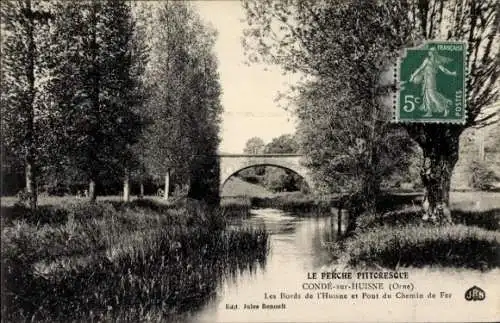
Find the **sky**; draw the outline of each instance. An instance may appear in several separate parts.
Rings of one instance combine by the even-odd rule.
[[[193,1],[195,7],[198,11],[203,20],[211,24],[218,32],[218,37],[215,47],[215,51],[219,61],[220,81],[223,93],[221,99],[224,109],[221,136],[222,141],[218,151],[226,153],[242,153],[244,147],[247,140],[253,137],[260,137],[267,143],[275,137],[285,134],[294,133],[296,124],[294,116],[283,109],[275,100],[279,92],[283,92],[296,80],[289,76],[284,76],[279,68],[275,66],[257,65],[248,66],[244,64],[245,57],[241,39],[245,25],[243,9],[239,1],[229,1]]]

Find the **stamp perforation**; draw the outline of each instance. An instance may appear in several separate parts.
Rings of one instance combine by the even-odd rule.
[[[396,61],[394,71],[396,90],[393,96],[393,103],[394,107],[392,121],[400,123],[433,123],[456,124],[465,124],[467,117],[467,104],[470,98],[470,93],[467,88],[469,80],[469,73],[467,64],[470,53],[468,44],[464,41],[450,41],[428,40],[416,46],[404,48],[401,54]],[[461,84],[458,84],[445,95],[440,92],[437,84],[441,84],[442,89],[443,79],[451,77],[459,77]],[[408,81],[403,81],[402,68],[403,62],[413,59],[413,71]],[[407,82],[418,84],[406,89],[402,108],[401,94],[405,89],[403,84]],[[456,52],[460,51],[464,55],[455,56],[456,62],[452,56],[441,54],[450,51]],[[415,64],[415,57],[422,60],[422,53],[427,50],[422,62]],[[450,70],[444,66],[449,63],[455,63],[454,70]],[[411,70],[407,65],[405,79]],[[403,107],[405,114],[402,118],[401,111]],[[443,115],[435,116],[436,112]],[[439,73],[446,75],[444,78]],[[453,98],[450,98],[450,91]]]

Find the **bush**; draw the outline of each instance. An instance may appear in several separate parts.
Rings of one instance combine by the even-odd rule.
[[[372,230],[378,227],[385,226],[395,226],[416,225],[425,224],[426,222],[422,220],[423,212],[420,207],[408,207],[399,210],[389,211],[382,214],[372,215],[374,214],[364,214],[357,219],[357,228],[360,230]],[[480,211],[474,211],[452,210],[451,213],[452,219],[454,224],[461,224],[469,226],[474,226],[493,231],[500,230],[500,209],[490,209],[492,210]]]
[[[290,171],[276,167],[266,167],[266,171],[263,177],[263,185],[269,190],[273,192],[288,192],[299,191],[303,180],[300,176]]]
[[[378,197],[376,206],[378,211],[382,212],[401,209],[403,207],[407,206],[420,205],[424,194],[416,192],[418,193],[385,193]]]
[[[461,225],[455,225],[440,227],[429,225],[417,225],[412,224],[401,227],[384,226],[371,230],[357,232],[354,236],[345,241],[344,249],[340,255],[352,266],[364,265],[369,266],[380,266],[393,269],[400,266],[406,267],[411,266],[419,267],[430,265],[471,268],[485,270],[495,267],[500,267],[500,233],[486,230],[480,228]]]
[[[490,169],[486,163],[482,161],[474,161],[469,165],[471,174],[470,181],[471,188],[472,187],[479,190],[488,190],[492,188],[494,184],[498,179],[496,176],[494,171]]]
[[[461,224],[480,227],[489,230],[500,230],[500,209],[492,209],[484,211],[472,211],[452,210],[452,218],[455,224]]]
[[[356,229],[360,231],[377,229],[383,226],[402,226],[410,224],[418,224],[423,223],[422,216],[422,212],[418,210],[412,209],[401,209],[403,210],[391,211],[382,214],[378,214],[364,213],[356,219]]]
[[[262,178],[261,180],[261,176],[256,175],[252,174],[238,174],[238,178],[239,177],[243,180],[249,183],[256,184],[261,184]]]
[[[252,207],[251,200],[250,198],[243,196],[239,197],[227,197],[222,199],[220,208],[222,214],[226,217],[246,217],[250,215],[250,211]]]

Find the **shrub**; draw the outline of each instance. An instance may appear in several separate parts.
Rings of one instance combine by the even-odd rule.
[[[247,182],[254,184],[260,184],[262,180],[260,176],[254,174],[250,174],[242,173],[237,175],[239,176],[238,177]]]
[[[456,225],[439,227],[426,225],[417,225],[412,224],[401,227],[384,226],[371,230],[357,232],[354,236],[345,241],[344,249],[341,255],[350,265],[365,265],[372,266],[376,265],[388,268],[404,267],[409,266],[421,267],[427,265],[432,265],[471,268],[485,270],[494,267],[500,267],[500,233],[486,230],[480,228],[461,225]]]
[[[403,207],[407,206],[420,205],[423,196],[422,193],[384,193],[377,198],[377,202],[376,206],[378,211],[382,212],[401,209]]]
[[[489,209],[491,210],[479,211],[474,211],[452,210],[452,218],[454,223],[480,227],[489,230],[500,230],[500,209]]]
[[[227,197],[222,199],[220,209],[222,214],[226,217],[246,217],[250,215],[250,211],[252,207],[251,200],[250,198],[243,196],[239,197]]]
[[[378,215],[371,214],[364,214],[357,219],[357,226],[358,230],[371,230],[381,226],[391,226],[395,227],[400,226],[425,224],[426,222],[422,220],[423,212],[420,207],[409,207],[398,210],[390,211]],[[490,209],[492,210],[480,211],[474,211],[452,210],[451,213],[452,219],[454,224],[460,224],[479,227],[488,230],[500,230],[500,209]]]
[[[10,207],[1,207],[2,225],[11,225],[15,221],[25,221],[31,224],[37,224],[41,225],[46,224],[59,224],[63,223],[67,220],[68,210],[64,208],[55,206],[39,206],[35,211],[24,205],[17,203]]]

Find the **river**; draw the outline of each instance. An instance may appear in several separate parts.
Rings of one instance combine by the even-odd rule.
[[[254,272],[240,271],[235,277],[223,279],[215,297],[202,307],[189,315],[189,322],[289,322],[366,321],[418,321],[442,319],[454,321],[490,319],[498,313],[500,292],[492,288],[500,277],[500,272],[495,270],[485,274],[477,271],[436,268],[409,269],[410,280],[397,282],[404,284],[414,283],[414,290],[388,290],[388,285],[392,282],[384,281],[384,292],[392,293],[392,299],[383,299],[381,290],[378,299],[351,298],[352,291],[326,291],[338,295],[347,294],[350,298],[342,299],[318,297],[318,290],[304,290],[304,283],[327,280],[308,280],[309,274],[335,270],[355,273],[356,269],[348,269],[344,266],[336,263],[326,248],[326,242],[335,239],[337,220],[328,216],[324,217],[298,217],[276,209],[260,209],[252,211],[253,215],[248,218],[236,220],[229,227],[264,227],[270,234],[270,249],[265,264],[256,266]],[[489,302],[466,302],[463,297],[465,290],[475,284],[486,290]],[[396,298],[397,291],[403,294],[422,294],[424,299]],[[351,284],[352,280],[336,280],[335,283]],[[274,305],[280,308],[269,309],[264,308],[263,304]],[[449,306],[454,306],[458,303],[462,305],[450,311]],[[436,298],[428,298],[428,293],[434,293]],[[314,295],[313,299],[305,298],[308,293]],[[472,311],[477,314],[473,317],[468,317]],[[485,317],[477,316],[478,312]],[[363,291],[358,292],[361,297]]]

